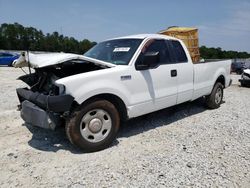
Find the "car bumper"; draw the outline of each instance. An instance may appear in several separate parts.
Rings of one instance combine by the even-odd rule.
[[[53,114],[45,111],[33,103],[29,101],[26,100],[22,102],[21,107],[21,118],[28,124],[46,129],[50,129],[54,130],[59,124],[60,120],[60,117]]]
[[[37,92],[33,92],[27,89],[23,88],[19,88],[16,90],[20,103],[21,103],[25,100],[27,100],[35,104],[39,107],[46,111],[56,112],[59,113],[69,111],[71,106],[74,99],[71,95],[61,95],[55,96],[45,95],[41,93]]]
[[[250,79],[239,79],[239,82],[244,85],[249,85],[250,87]]]
[[[74,99],[73,97],[69,95],[65,95],[51,96],[42,94],[37,92],[33,92],[27,89],[19,88],[18,90],[17,88],[17,93],[21,106],[21,116],[24,121],[29,124],[40,127],[48,129],[55,129],[55,127],[61,123],[61,115],[66,112],[70,111],[70,109]]]

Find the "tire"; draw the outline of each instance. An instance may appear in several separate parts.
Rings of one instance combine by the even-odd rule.
[[[246,87],[246,85],[245,84],[241,82],[241,87]]]
[[[219,82],[217,82],[214,86],[214,87],[210,95],[206,96],[206,106],[211,109],[215,109],[219,108],[222,102],[223,96],[223,88],[224,88],[222,84]]]
[[[74,112],[73,112],[72,116],[66,123],[66,133],[71,143],[77,146],[85,151],[90,152],[98,151],[106,148],[113,142],[116,137],[120,124],[120,117],[118,112],[114,105],[110,102],[106,100],[95,100],[84,105]]]

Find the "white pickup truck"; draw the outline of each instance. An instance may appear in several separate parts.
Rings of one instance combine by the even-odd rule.
[[[143,34],[116,38],[99,43],[83,55],[62,53],[40,54],[24,54],[14,63],[15,67],[29,66],[36,72],[18,78],[28,84],[29,88],[18,88],[17,92],[20,102],[21,116],[26,123],[45,128],[53,129],[60,124],[65,124],[67,136],[72,143],[87,151],[97,151],[109,146],[116,136],[121,121],[139,116],[188,101],[192,101],[200,97],[206,96],[206,103],[209,108],[219,108],[223,98],[223,89],[231,84],[230,74],[231,60],[193,64],[187,49],[182,41],[168,36],[156,34]]]

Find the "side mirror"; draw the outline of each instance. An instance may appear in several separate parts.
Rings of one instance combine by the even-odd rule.
[[[151,69],[156,67],[159,61],[159,52],[148,52],[144,54],[143,54],[140,62],[136,62],[136,66],[135,64],[136,70],[144,70]]]

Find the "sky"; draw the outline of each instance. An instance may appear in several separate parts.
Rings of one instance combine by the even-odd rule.
[[[84,0],[41,0],[37,1],[27,0],[0,0],[0,24],[5,23],[19,23],[26,27],[31,26],[43,31],[45,33],[50,33],[57,31],[61,34],[75,38],[79,40],[87,39],[98,42],[107,39],[126,35],[144,33],[155,33],[170,26],[178,26],[197,27],[199,30],[200,46],[205,45],[209,47],[220,47],[225,50],[245,51],[250,52],[250,0],[178,0],[156,0],[152,1],[140,0],[128,0],[124,1],[112,0]]]

